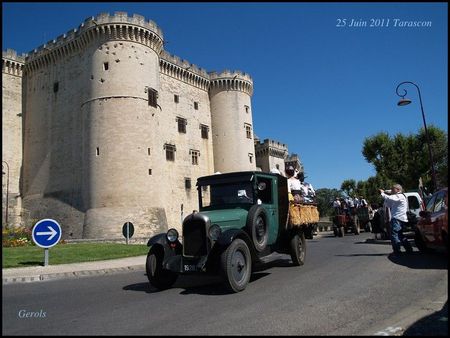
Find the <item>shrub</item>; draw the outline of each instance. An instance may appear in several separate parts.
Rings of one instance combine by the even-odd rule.
[[[15,247],[33,245],[32,236],[32,231],[30,228],[22,227],[13,227],[9,228],[2,228],[2,247]]]

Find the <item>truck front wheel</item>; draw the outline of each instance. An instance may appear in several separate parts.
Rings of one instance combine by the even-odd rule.
[[[225,280],[225,285],[230,291],[237,292],[244,290],[250,280],[251,272],[251,258],[250,251],[246,243],[240,239],[235,239],[230,245],[221,255],[221,263],[222,273]]]
[[[177,279],[178,275],[171,271],[162,268],[162,264],[164,253],[163,248],[156,245],[151,247],[151,248],[147,256],[146,265],[146,273],[149,281],[151,285],[158,289],[162,290],[170,288],[174,284]]]
[[[296,234],[291,238],[290,243],[290,253],[292,261],[294,266],[300,266],[304,264],[306,252],[306,243],[304,234],[302,232]]]

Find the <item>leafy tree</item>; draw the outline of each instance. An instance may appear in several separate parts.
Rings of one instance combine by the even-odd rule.
[[[347,179],[349,180],[344,180],[341,185],[341,190],[343,190],[347,195],[348,196],[354,196],[356,189],[356,181],[352,179]]]
[[[333,211],[332,203],[335,199],[337,197],[341,198],[343,196],[342,191],[335,189],[321,188],[323,189],[320,189],[316,190],[316,199],[318,206],[319,213],[321,217],[331,216]]]
[[[411,135],[405,136],[401,134],[397,134],[392,139],[387,133],[382,132],[374,136],[365,139],[363,145],[362,153],[366,160],[374,165],[378,176],[392,181],[401,184],[405,190],[417,190],[420,177],[430,192],[432,187],[430,162],[428,152],[428,146],[424,129],[421,129],[418,135]],[[448,138],[445,132],[434,126],[430,126],[428,130],[437,176],[438,185],[444,186],[448,185]]]
[[[440,187],[448,186],[448,134],[438,128],[432,126],[427,127],[431,147],[432,145],[432,152],[436,175],[437,186]],[[422,153],[426,154],[423,165],[426,169],[428,165],[428,168],[425,176],[425,180],[424,184],[428,185],[431,180],[431,170],[429,156],[428,145],[426,137],[425,130],[422,128],[417,138],[419,143],[422,147]]]

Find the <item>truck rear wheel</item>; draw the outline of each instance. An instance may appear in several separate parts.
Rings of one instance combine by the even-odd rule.
[[[221,255],[221,263],[222,273],[225,280],[225,285],[230,291],[239,292],[245,289],[250,279],[252,265],[250,251],[246,243],[241,239],[235,239],[230,245]]]
[[[300,266],[304,264],[306,252],[306,244],[305,237],[303,232],[295,234],[291,239],[290,242],[290,253],[292,261],[294,266]]]
[[[162,268],[162,263],[164,254],[163,249],[157,246],[152,246],[147,256],[146,263],[146,273],[149,281],[151,285],[158,289],[162,290],[170,288],[176,281],[178,277],[176,273]]]

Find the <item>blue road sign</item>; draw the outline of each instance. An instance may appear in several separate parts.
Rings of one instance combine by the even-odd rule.
[[[50,219],[43,219],[36,223],[32,231],[32,238],[35,244],[40,247],[45,248],[49,248],[57,244],[61,238],[62,232],[60,225],[54,220]]]

